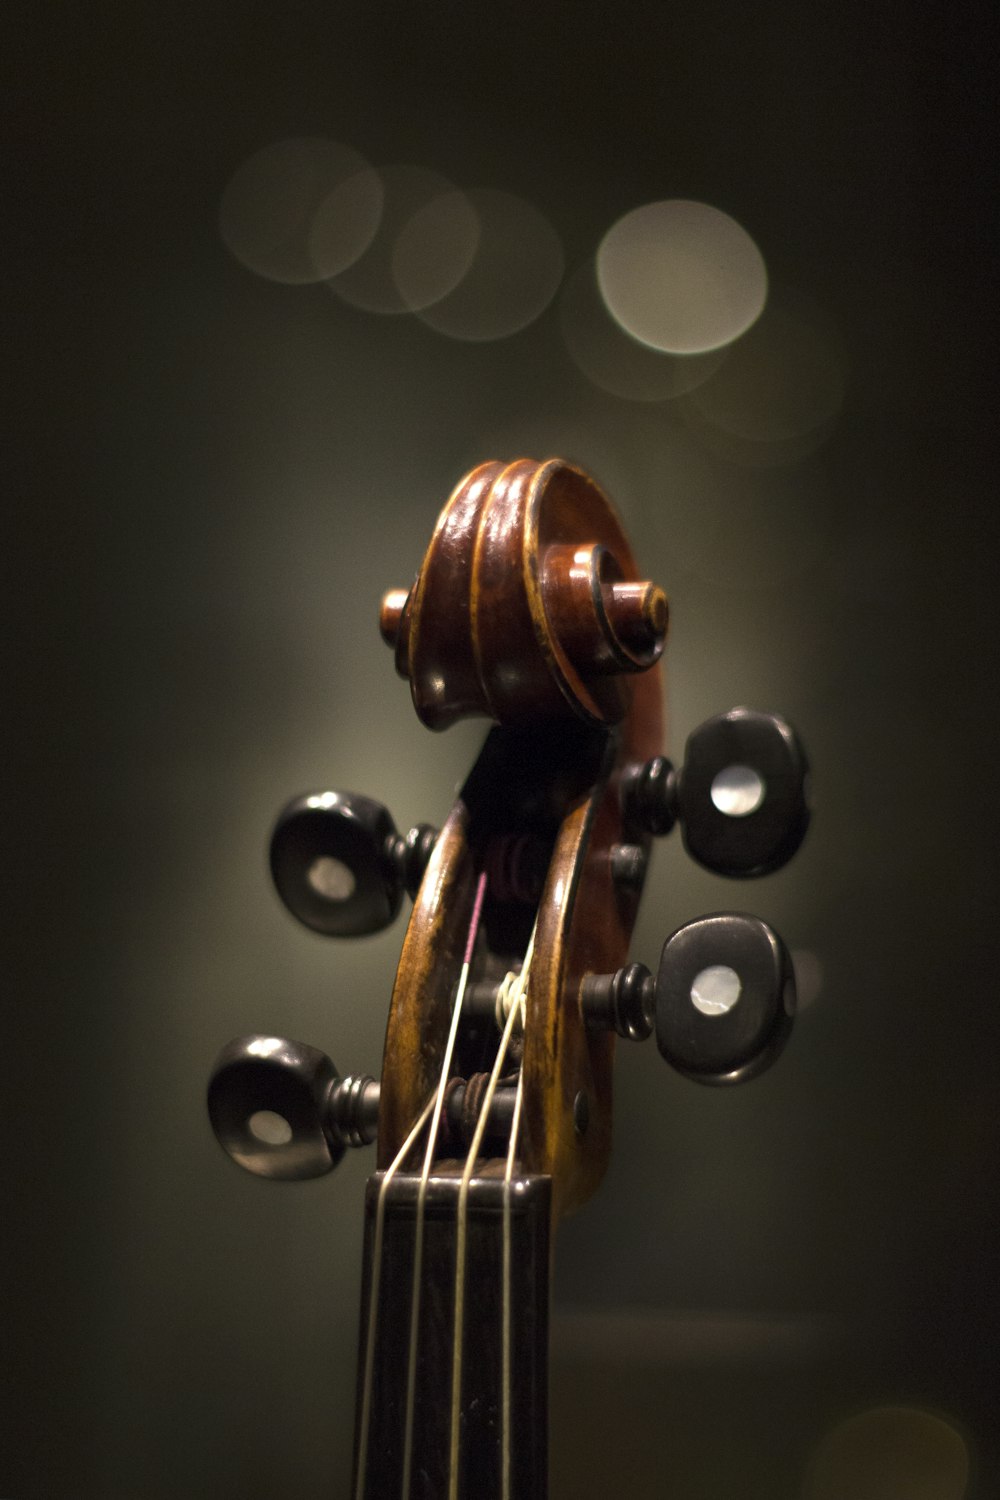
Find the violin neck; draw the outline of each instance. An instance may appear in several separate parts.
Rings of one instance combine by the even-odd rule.
[[[547,1371],[551,1179],[541,1176],[515,1176],[505,1184],[502,1163],[489,1164],[461,1190],[461,1164],[437,1163],[424,1189],[422,1211],[420,1175],[398,1174],[384,1187],[382,1173],[370,1179],[367,1192],[354,1485],[351,1500],[545,1500],[547,1489]]]

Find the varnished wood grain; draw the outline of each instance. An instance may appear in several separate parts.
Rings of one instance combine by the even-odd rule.
[[[642,887],[613,878],[615,847],[641,838],[624,824],[620,791],[623,774],[662,749],[663,699],[658,657],[666,622],[666,599],[644,583],[615,511],[594,481],[568,464],[521,461],[481,466],[458,485],[441,517],[412,591],[388,598],[381,623],[423,722],[440,729],[463,714],[479,713],[496,720],[434,847],[408,926],[391,999],[383,1064],[378,1143],[378,1167],[388,1169],[438,1081],[477,888],[482,872],[507,868],[506,852],[527,845],[542,853],[544,880],[534,896],[529,881],[488,878],[471,978],[493,982],[522,963],[532,926],[536,924],[524,1036],[511,1063],[520,1063],[524,1101],[513,1190],[531,1211],[519,1220],[511,1257],[518,1326],[514,1399],[519,1436],[511,1500],[543,1500],[545,1493],[545,1320],[550,1278],[549,1224],[587,1201],[605,1171],[611,1147],[614,1036],[586,1028],[578,1001],[583,978],[624,965]],[[496,1500],[501,1492],[498,1464],[500,1242],[496,1209],[502,1202],[502,1160],[478,1161],[470,1188],[479,1210],[470,1221],[459,1494],[466,1500]],[[411,1499],[438,1500],[447,1492],[457,1167],[438,1160],[425,1229]],[[412,1283],[416,1181],[405,1169],[390,1185],[374,1349],[375,1370],[365,1500],[393,1493],[401,1485],[400,1448]],[[488,1015],[460,1031],[455,1070],[488,1070],[497,1048],[496,1026]],[[363,1318],[368,1314],[376,1177],[370,1186]]]
[[[394,645],[397,669],[409,679],[416,712],[431,728],[443,728],[462,715],[482,714],[504,724],[525,724],[553,717],[574,716],[609,727],[627,713],[630,694],[616,667],[628,674],[654,661],[662,646],[666,609],[662,592],[645,586],[637,596],[648,601],[645,609],[627,589],[616,594],[612,581],[635,585],[639,579],[628,541],[606,496],[586,473],[558,459],[540,464],[523,458],[505,466],[491,462],[476,469],[456,488],[436,527],[415,584],[402,607],[397,590],[389,593],[381,616],[383,633]],[[606,586],[591,588],[579,571],[568,567],[575,547],[592,548],[601,560],[596,575]]]
[[[610,1151],[613,1037],[587,1031],[579,1011],[579,987],[585,973],[611,971],[626,961],[639,893],[612,880],[611,850],[632,835],[622,825],[619,790],[622,771],[661,750],[663,710],[659,669],[616,677],[600,673],[585,679],[548,626],[541,559],[549,549],[598,542],[612,553],[624,580],[638,577],[637,564],[611,504],[592,480],[559,460],[541,466],[525,459],[509,466],[483,465],[457,488],[436,531],[411,602],[410,663],[434,660],[443,674],[454,656],[463,693],[471,689],[470,660],[480,681],[490,681],[489,706],[523,709],[526,695],[573,704],[577,713],[558,725],[543,711],[535,729],[491,737],[487,772],[473,772],[440,837],[416,900],[399,964],[387,1028],[379,1138],[379,1165],[387,1168],[437,1079],[476,885],[489,841],[551,821],[552,856],[538,910],[538,932],[530,981],[524,1061],[525,1104],[521,1152],[526,1169],[552,1177],[555,1212],[568,1212],[590,1197],[604,1171]],[[624,712],[615,729],[586,728],[619,708]],[[587,1129],[580,1133],[573,1106],[581,1094],[586,1099]],[[455,592],[471,589],[471,598],[456,604]],[[533,811],[533,798],[545,806],[545,815]]]

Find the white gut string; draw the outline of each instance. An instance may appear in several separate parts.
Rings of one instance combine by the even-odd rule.
[[[513,1169],[516,1158],[523,1092],[523,1068],[519,1071],[504,1180],[503,1207],[502,1346],[501,1388],[502,1392],[501,1420],[502,1424],[501,1463],[501,1500],[510,1500],[511,1440],[511,1324],[512,1310],[511,1287],[511,1189]],[[523,1021],[524,999],[521,1003]]]
[[[407,1371],[401,1500],[409,1500],[412,1465],[417,1346],[421,1296],[425,1200],[457,1035],[486,888],[486,876],[484,872],[479,878],[463,963],[455,996],[450,1028],[442,1063],[418,1190],[415,1224],[415,1238]]]
[[[454,1330],[453,1341],[448,1500],[458,1500],[464,1309],[469,1187],[481,1146],[492,1101],[515,1028],[524,1024],[526,991],[537,926],[536,921],[520,973],[506,978],[501,988],[509,993],[510,1003],[496,1057],[488,1082],[460,1184],[457,1224]],[[519,1078],[505,1177],[504,1213],[503,1314],[505,1339],[502,1450],[503,1500],[509,1500],[510,1447],[509,1346],[510,1316],[510,1223],[509,1200],[510,1182],[516,1150],[516,1134],[520,1116],[521,1086]]]
[[[361,1409],[358,1440],[358,1461],[355,1500],[364,1500],[364,1494],[371,1409],[378,1301],[380,1286],[386,1193],[388,1186],[417,1140],[432,1111],[434,1099],[432,1095],[383,1178],[377,1202],[372,1257],[372,1268]]]

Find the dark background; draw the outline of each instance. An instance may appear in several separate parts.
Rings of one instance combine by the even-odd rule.
[[[349,5],[37,7],[6,24],[12,131],[4,154],[9,435],[3,556],[5,731],[4,1258],[2,1495],[10,1500],[246,1500],[348,1493],[364,1156],[356,1152],[332,1179],[281,1191],[231,1169],[208,1132],[202,1089],[216,1049],[233,1034],[273,1029],[323,1046],[344,1070],[376,1072],[401,930],[335,948],[294,927],[268,889],[263,854],[273,813],[292,792],[334,784],[380,796],[400,823],[442,819],[482,732],[469,724],[435,739],[419,727],[374,626],[381,590],[409,581],[447,491],[481,459],[559,453],[592,468],[623,509],[645,567],[671,593],[672,748],[707,714],[739,702],[783,709],[802,731],[815,765],[816,824],[795,863],[751,889],[705,875],[671,845],[659,847],[634,951],[651,963],[667,930],[704,910],[745,906],[772,921],[821,981],[777,1070],[742,1091],[704,1091],[668,1073],[653,1050],[620,1050],[615,1161],[601,1193],[559,1236],[553,1344],[553,1496],[829,1497],[836,1433],[858,1413],[898,1406],[879,1489],[854,1476],[840,1494],[954,1500],[963,1492],[940,1452],[965,1445],[971,1497],[998,1492],[996,772],[992,738],[996,516],[987,446],[993,411],[985,135],[988,94],[976,75],[991,38],[912,6],[764,4]],[[531,199],[552,219],[574,268],[623,212],[659,197],[694,197],[730,212],[760,245],[773,280],[812,298],[838,332],[848,373],[845,403],[826,441],[797,463],[753,468],[699,445],[681,407],[632,405],[591,387],[566,355],[555,308],[507,341],[472,346],[442,338],[413,319],[360,314],[317,287],[277,287],[239,267],[217,238],[218,198],[238,163],[269,141],[310,133],[350,142],[377,164],[405,160]]]

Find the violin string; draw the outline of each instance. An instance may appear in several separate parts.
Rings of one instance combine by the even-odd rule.
[[[519,1071],[504,1180],[503,1207],[502,1336],[502,1354],[501,1387],[502,1395],[501,1500],[510,1500],[511,1373],[512,1312],[511,1305],[511,1207],[513,1167],[516,1157],[523,1093],[523,1067]]]
[[[519,1021],[523,1024],[525,1012],[525,996],[537,928],[537,918],[520,972],[510,982],[511,1003],[493,1067],[487,1085],[463,1172],[459,1194],[457,1225],[454,1328],[453,1337],[448,1500],[458,1500],[461,1390],[468,1202],[470,1184],[480,1149],[494,1095],[514,1030]],[[509,1431],[504,1436],[504,1444],[509,1443]]]
[[[463,961],[456,993],[451,1022],[434,1103],[434,1110],[427,1141],[417,1196],[411,1310],[407,1367],[401,1498],[408,1500],[412,1462],[417,1353],[421,1296],[425,1203],[434,1151],[438,1133],[468,978],[486,890],[486,875],[484,871],[479,876]]]
[[[359,1422],[357,1479],[354,1500],[363,1500],[370,1424],[376,1330],[382,1256],[386,1194],[389,1185],[418,1138],[431,1113],[435,1095],[431,1095],[405,1141],[382,1179],[377,1202],[372,1257],[372,1274],[366,1339],[361,1411]]]

